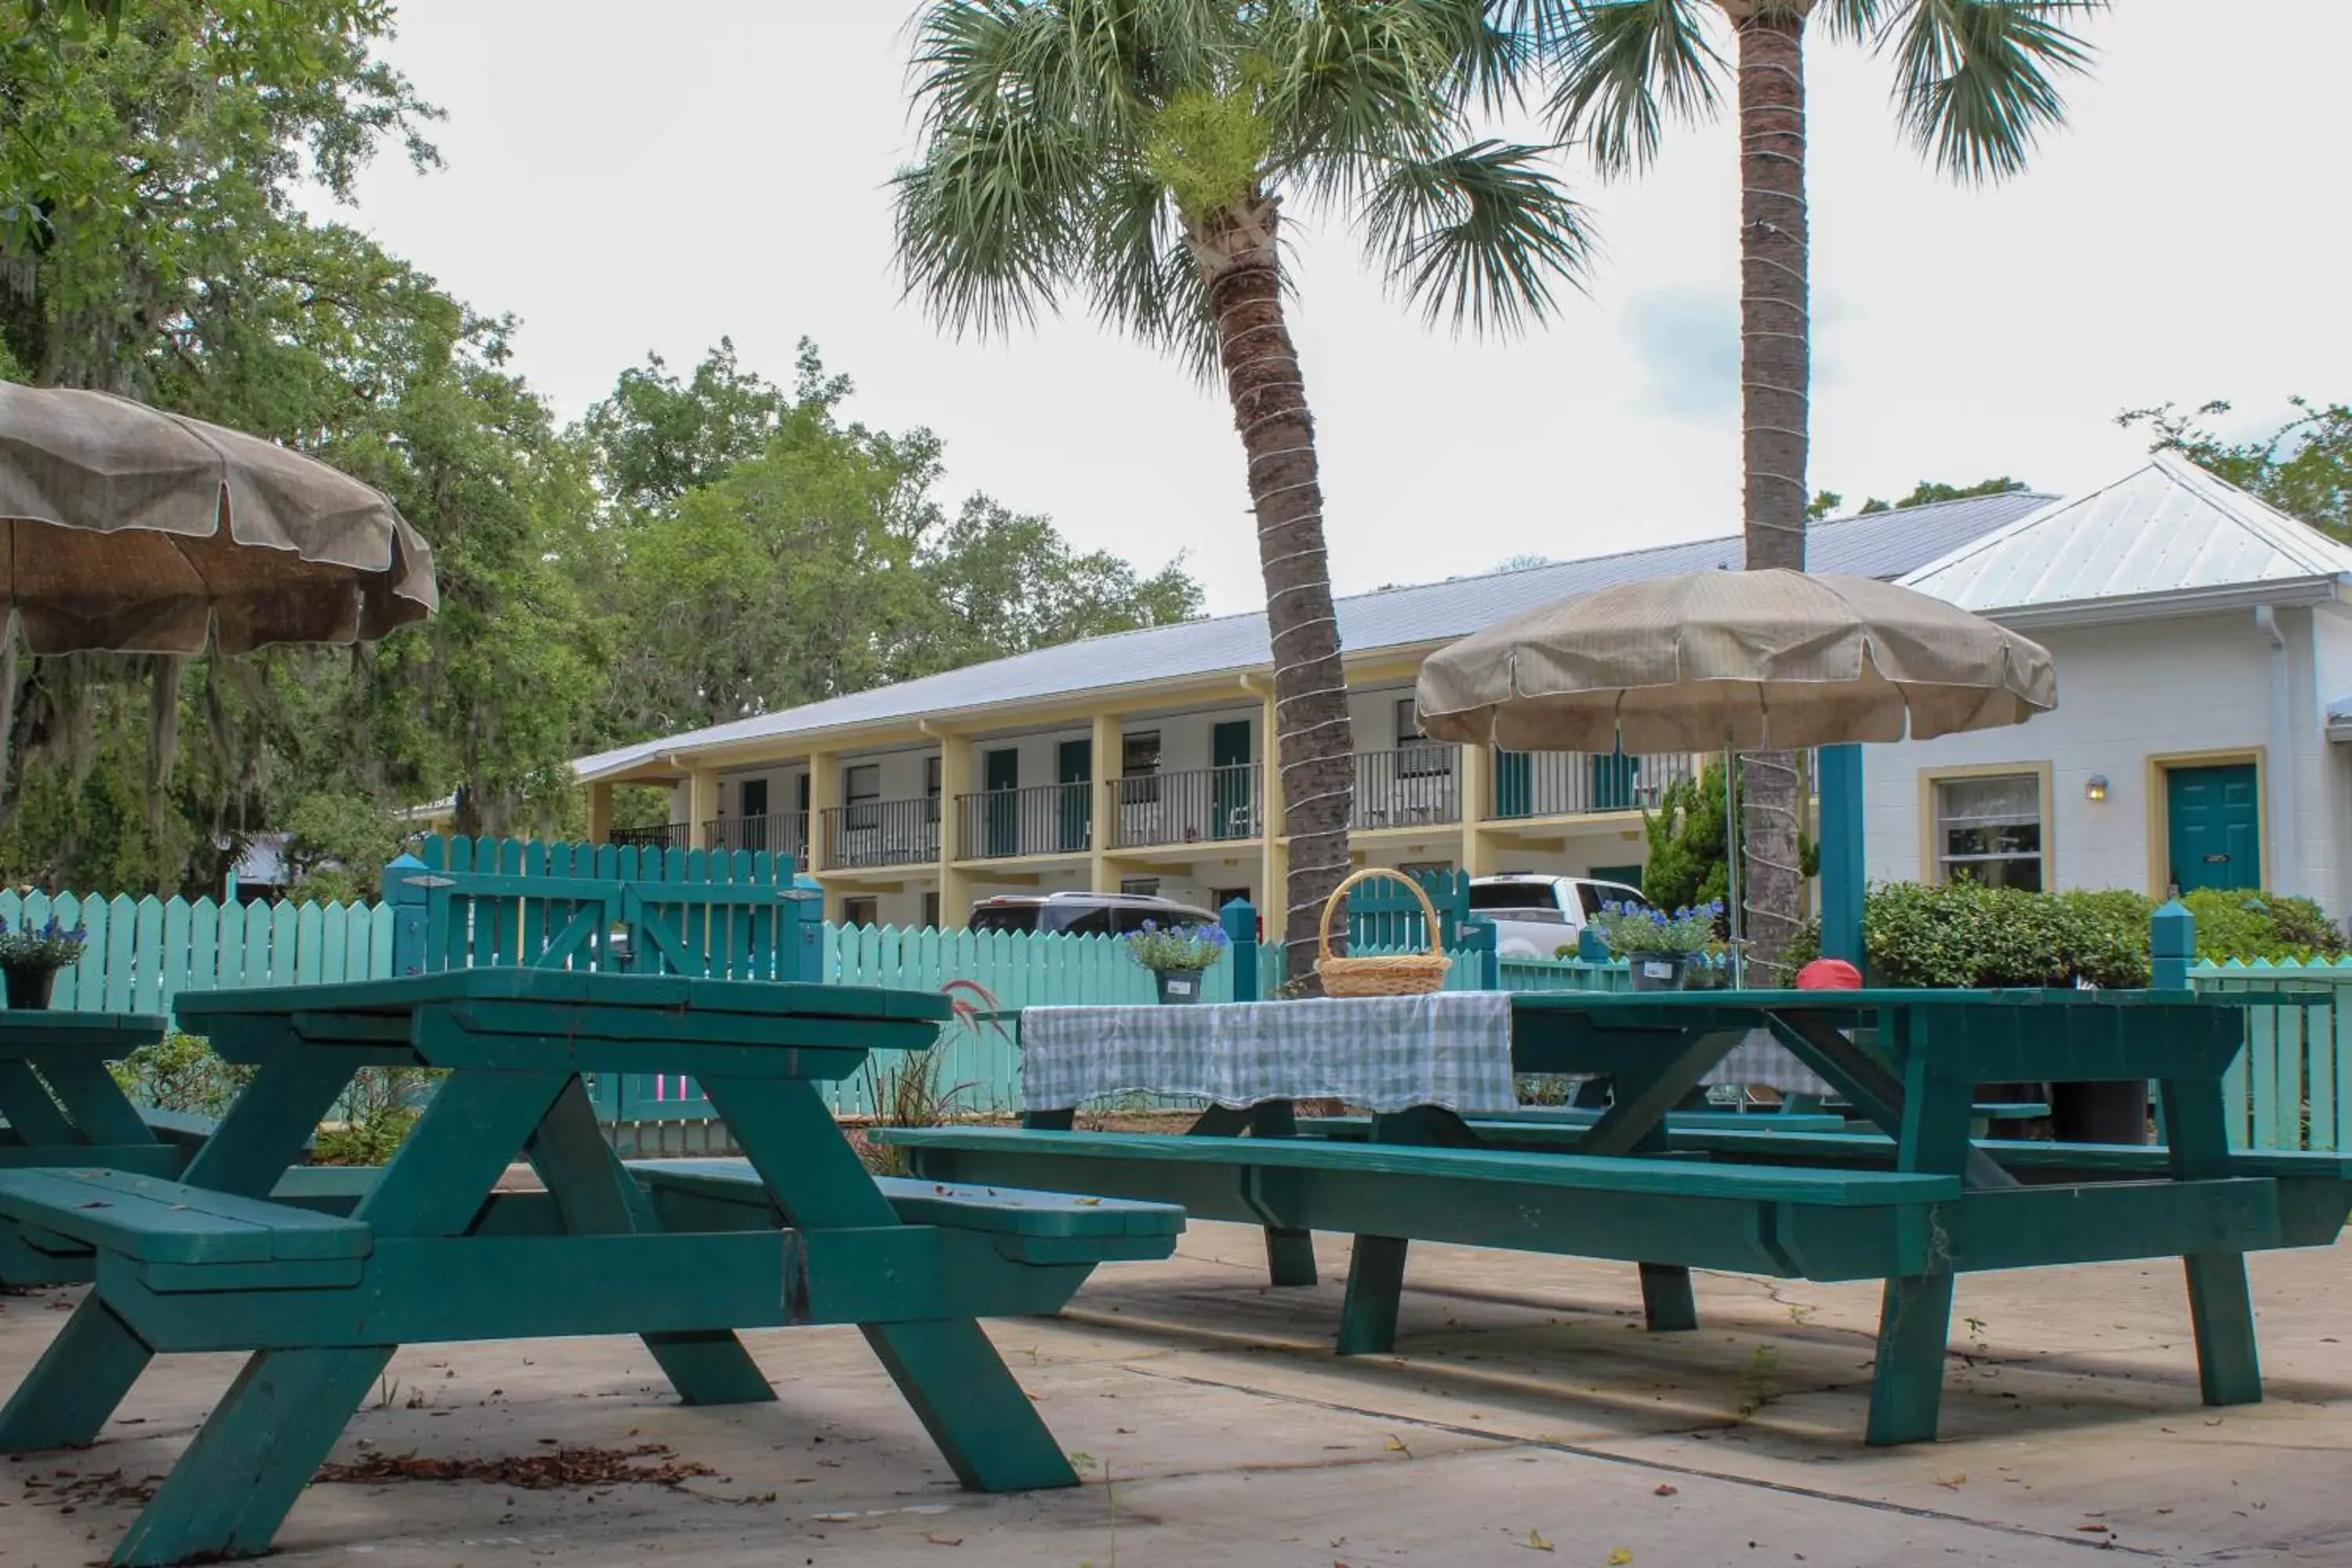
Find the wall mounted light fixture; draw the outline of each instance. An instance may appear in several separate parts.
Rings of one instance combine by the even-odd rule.
[[[2108,781],[2104,774],[2094,774],[2087,780],[2085,787],[2085,798],[2092,802],[2103,802],[2108,797]]]

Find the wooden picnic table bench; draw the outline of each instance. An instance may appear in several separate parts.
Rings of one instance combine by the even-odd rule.
[[[403,1342],[636,1333],[688,1404],[732,1404],[775,1397],[735,1330],[856,1322],[961,1482],[989,1491],[1076,1483],[1069,1464],[974,1319],[1057,1310],[1102,1259],[1167,1256],[1182,1218],[1166,1205],[1122,1204],[1107,1219],[1075,1218],[1047,1200],[935,1183],[891,1196],[866,1172],[815,1088],[857,1070],[870,1051],[927,1048],[950,1008],[943,995],[863,988],[486,967],[355,984],[226,993],[179,1003],[226,1059],[255,1066],[253,1079],[177,1183],[89,1163],[0,1173],[0,1215],[56,1255],[89,1254],[97,1284],[0,1413],[0,1452],[92,1442],[154,1353],[245,1350],[252,1358],[114,1552],[120,1564],[262,1552],[362,1397]],[[738,1196],[722,1225],[688,1194],[659,1201],[604,1142],[579,1075],[601,1070],[691,1073],[749,1155],[720,1184]],[[362,1065],[421,1066],[446,1072],[400,1152],[378,1173],[310,1173],[288,1166]],[[543,1192],[495,1191],[518,1155],[533,1164]],[[771,1206],[751,1223],[755,1190]]]
[[[1374,1117],[1363,1138],[1306,1137],[1288,1104],[1212,1108],[1188,1137],[1070,1133],[1052,1126],[1064,1113],[1039,1109],[1024,1129],[877,1129],[873,1136],[906,1146],[917,1174],[958,1182],[1003,1182],[1182,1202],[1192,1214],[1265,1226],[1276,1283],[1299,1282],[1295,1241],[1317,1229],[1356,1237],[1339,1338],[1343,1354],[1391,1348],[1409,1238],[1443,1239],[1639,1262],[1647,1324],[1656,1331],[1696,1326],[1687,1269],[1706,1267],[1820,1279],[1880,1279],[1885,1281],[1867,1440],[1882,1445],[1935,1435],[1955,1277],[1964,1271],[2167,1256],[2184,1258],[2203,1395],[2212,1405],[2256,1401],[2262,1393],[2243,1252],[2332,1241],[2352,1206],[2352,1168],[2316,1161],[2288,1166],[2235,1156],[2226,1140],[2220,1082],[2242,1040],[2239,996],[2206,998],[2182,992],[1720,992],[1517,994],[1510,1003],[1510,1066],[1519,1073],[1612,1076],[1617,1099],[1583,1126],[1568,1118],[1497,1118],[1425,1106]],[[1978,1083],[2152,1079],[2161,1087],[2166,1146],[2053,1165],[1970,1138]],[[1673,1110],[1752,1030],[1765,1028],[1869,1121],[1874,1133],[1771,1131],[1769,1115],[1732,1126],[1675,1125]],[[1827,1170],[1934,1180],[1934,1185],[1779,1186],[1758,1178]]]

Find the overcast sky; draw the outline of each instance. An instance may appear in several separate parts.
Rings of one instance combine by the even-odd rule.
[[[1150,567],[1183,550],[1220,614],[1262,600],[1238,447],[1224,404],[1170,363],[1076,315],[1007,342],[956,342],[901,300],[890,262],[887,179],[912,150],[904,72],[910,0],[743,0],[652,8],[636,0],[401,0],[393,59],[450,118],[435,131],[447,167],[421,177],[393,158],[371,170],[351,218],[476,307],[520,316],[517,365],[569,419],[650,350],[683,372],[724,334],[749,365],[786,382],[802,335],[856,382],[854,416],[887,427],[928,425],[945,439],[951,499],[978,489]],[[1811,483],[1848,497],[1899,495],[1922,477],[1964,482],[2004,472],[2056,491],[2098,484],[2127,468],[2145,443],[2113,422],[2130,405],[2231,398],[2245,429],[2274,423],[2287,395],[2352,396],[2340,151],[2343,61],[2352,54],[2352,4],[2318,0],[2124,0],[2085,27],[2100,52],[2093,77],[2069,87],[2072,119],[2017,183],[1962,191],[1922,165],[1892,128],[1883,62],[1815,39],[1810,68],[1816,366]],[[1304,234],[1295,327],[1318,426],[1335,584],[1342,593],[1475,571],[1522,552],[1565,558],[1738,531],[1736,141],[1721,122],[1676,133],[1649,176],[1608,186],[1570,165],[1605,247],[1588,298],[1570,297],[1553,325],[1515,343],[1456,342],[1389,300],[1342,228]]]

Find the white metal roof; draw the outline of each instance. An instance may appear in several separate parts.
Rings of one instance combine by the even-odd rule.
[[[999,708],[1044,700],[1270,668],[1271,657],[1265,614],[1260,611],[1093,637],[623,748],[579,760],[574,771],[583,781],[614,776],[670,753]],[[1450,640],[1529,608],[1626,581],[1740,564],[1742,545],[1733,535],[1349,596],[1336,603],[1343,647],[1352,655]],[[1814,569],[1892,579],[2053,500],[2033,492],[2011,492],[1815,523],[1809,533],[1809,558]]]
[[[2178,613],[2243,603],[2287,603],[2334,596],[2338,581],[2352,575],[2352,550],[2168,451],[2158,454],[2112,484],[2050,504],[1957,548],[1901,579],[1906,584],[1970,610],[2014,621],[2085,620]]]

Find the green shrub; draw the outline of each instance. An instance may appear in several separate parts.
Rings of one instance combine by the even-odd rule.
[[[158,1044],[142,1047],[110,1068],[118,1083],[135,1103],[154,1109],[218,1118],[225,1114],[252,1076],[252,1068],[226,1063],[212,1051],[205,1038],[173,1031]]]
[[[2181,900],[2197,920],[2198,957],[2214,962],[2341,957],[2348,951],[2345,932],[2315,900],[2246,890],[2200,889]]]

